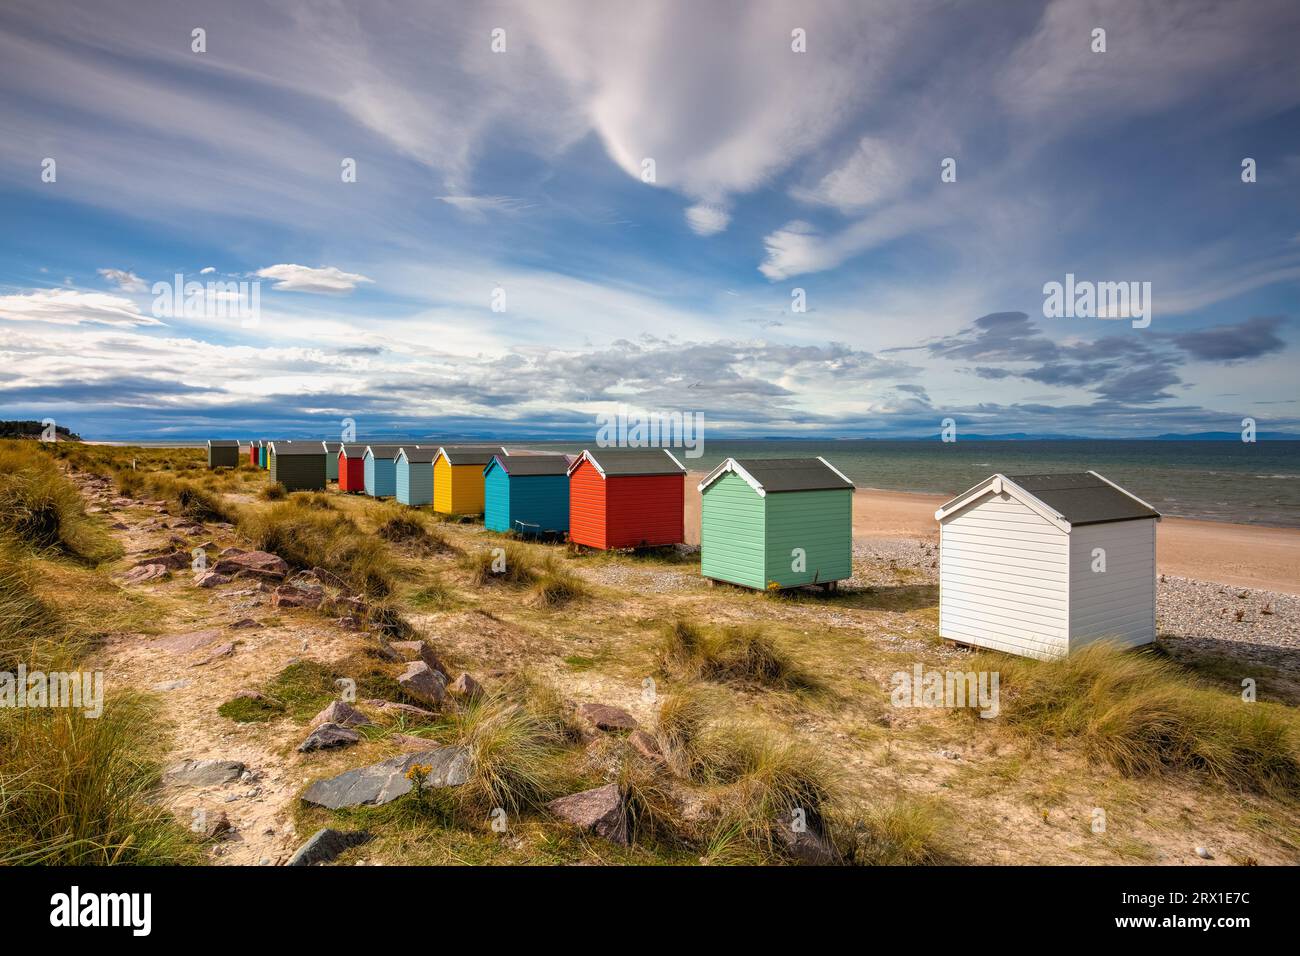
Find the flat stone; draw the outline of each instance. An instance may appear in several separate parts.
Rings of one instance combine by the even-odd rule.
[[[303,742],[298,746],[297,750],[304,753],[325,749],[330,749],[347,746],[360,742],[362,738],[360,734],[355,731],[334,723],[324,723],[313,730]]]
[[[632,715],[625,710],[608,705],[593,703],[586,703],[578,706],[578,713],[598,729],[604,731],[616,731],[633,730],[638,727],[638,723]]]
[[[331,862],[348,849],[368,842],[372,837],[364,831],[341,831],[330,828],[323,828],[310,837],[290,858],[284,866],[307,866]]]
[[[206,839],[215,839],[229,834],[233,829],[228,817],[224,811],[219,811],[205,826],[203,832]]]
[[[178,570],[190,567],[193,559],[189,552],[182,550],[177,550],[145,558],[137,562],[136,567],[155,565],[162,565],[172,570]]]
[[[155,646],[175,654],[189,653],[220,641],[224,635],[220,628],[214,628],[161,638],[155,642]]]
[[[398,683],[406,694],[423,703],[436,707],[441,705],[446,695],[446,678],[441,672],[434,670],[423,661],[412,661],[398,679]]]
[[[386,804],[408,793],[413,784],[405,775],[412,766],[424,765],[432,768],[424,786],[431,788],[459,786],[469,779],[470,755],[466,748],[455,746],[402,754],[369,766],[347,771],[337,776],[314,783],[301,795],[304,802],[332,809],[354,806],[377,806]]]
[[[235,646],[233,642],[226,642],[215,647],[201,659],[190,666],[203,666],[233,655],[235,651]]]
[[[279,607],[319,608],[325,597],[324,591],[319,586],[307,587],[294,584],[284,584],[276,588],[272,595],[271,602],[272,606]]]
[[[209,571],[198,575],[195,579],[196,586],[207,589],[231,583],[233,578],[227,575],[221,574],[214,571]]]
[[[559,798],[548,803],[547,807],[554,815],[567,822],[618,844],[628,845],[627,819],[618,785],[612,783],[601,787]]]
[[[135,566],[123,576],[124,583],[131,584],[163,578],[170,573],[170,569],[161,564],[146,564]]]
[[[345,727],[363,726],[372,724],[362,713],[348,703],[336,700],[332,702],[313,718],[309,725],[313,729],[324,724],[332,723]]]
[[[184,760],[168,768],[163,777],[165,783],[176,785],[202,787],[223,785],[239,779],[246,768],[244,763],[237,761],[211,759],[207,760]]]
[[[289,565],[279,556],[263,551],[253,551],[234,554],[222,553],[213,569],[219,573],[237,575],[241,574],[267,578],[282,579],[289,573]]]
[[[437,716],[435,712],[413,705],[398,702],[376,699],[369,699],[362,702],[366,706],[385,712],[391,712],[413,717],[426,717],[431,718]]]
[[[260,629],[266,626],[251,618],[242,618],[228,625],[229,629]]]

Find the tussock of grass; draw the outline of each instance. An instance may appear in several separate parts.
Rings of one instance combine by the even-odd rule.
[[[66,555],[90,563],[98,563],[118,556],[122,551],[101,526],[85,513],[83,499],[74,485],[65,478],[53,461],[30,443],[7,441],[0,444],[0,535],[14,546],[33,551]]]
[[[246,510],[239,522],[239,530],[254,546],[278,555],[295,568],[324,567],[360,592],[375,599],[391,593],[394,577],[394,564],[383,543],[363,533],[349,517],[336,511],[324,511],[298,505],[294,500],[275,504],[263,510]]]
[[[533,604],[546,607],[554,607],[589,596],[592,590],[579,575],[564,567],[551,554],[541,558],[530,548],[518,543],[507,541],[497,547],[471,552],[462,557],[460,564],[468,573],[472,583],[479,586],[496,583],[522,587],[529,586]]]
[[[681,617],[665,628],[657,653],[658,661],[665,672],[716,681],[748,682],[771,687],[804,688],[814,686],[811,678],[762,628],[743,626],[707,629]]]
[[[167,502],[170,510],[179,515],[197,521],[229,521],[233,519],[233,513],[215,492],[193,480],[176,478],[168,474],[145,472],[134,470],[118,470],[114,477],[120,491],[127,496],[157,499]],[[203,482],[212,482],[211,478],[204,475]]]
[[[536,573],[531,592],[534,602],[539,605],[551,607],[562,605],[589,596],[592,592],[585,580],[575,573],[560,566],[553,558],[549,558]]]
[[[464,809],[486,813],[497,807],[503,808],[512,816],[527,808],[533,808],[565,792],[558,761],[565,740],[563,732],[544,702],[518,702],[501,693],[484,696],[462,707],[451,720],[454,743],[468,748],[471,760],[470,780],[456,791],[457,800]]]
[[[1039,662],[984,654],[972,668],[1000,671],[1002,719],[1015,728],[1038,736],[1077,743],[1088,757],[1132,777],[1173,771],[1198,773],[1225,785],[1282,797],[1300,792],[1300,743],[1295,716],[1281,705],[1244,702],[1239,698],[1197,684],[1175,665],[1152,654],[1125,650],[1104,642],[1093,643],[1059,662]]]
[[[0,548],[0,670],[13,671],[17,664],[39,658],[37,648],[55,636],[61,624],[60,616],[57,610],[38,596],[34,590],[35,574],[30,561]]]
[[[434,577],[425,580],[421,587],[411,594],[409,598],[410,603],[423,610],[444,610],[455,606],[457,602],[456,591],[439,578]]]
[[[148,758],[154,743],[146,737],[153,718],[144,702],[132,696],[107,701],[103,715],[93,720],[77,710],[18,709],[0,712],[0,864],[94,865],[115,864],[146,865],[200,862],[198,847],[166,809],[148,800],[157,780],[157,766]]]
[[[288,498],[288,491],[283,483],[276,481],[268,484],[262,488],[258,495],[259,498],[266,501],[279,501]]]
[[[354,686],[357,699],[378,698],[404,701],[405,696],[392,673],[391,665],[378,657],[372,648],[364,648],[331,665],[312,660],[302,660],[289,665],[259,689],[266,699],[236,698],[223,704],[218,710],[221,715],[240,722],[261,722],[285,715],[297,721],[308,721],[332,701],[340,698],[345,686]]]
[[[256,723],[270,721],[284,714],[286,710],[284,703],[272,698],[236,697],[218,706],[218,715],[239,723]]]
[[[853,819],[842,820],[832,813],[828,829],[844,860],[858,866],[921,866],[949,864],[955,862],[942,836],[948,824],[947,815],[933,802],[898,800],[876,807],[872,807]]]

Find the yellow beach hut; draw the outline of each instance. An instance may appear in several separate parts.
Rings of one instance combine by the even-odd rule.
[[[484,466],[496,455],[507,456],[508,452],[500,446],[460,446],[441,446],[434,461],[433,475],[434,495],[433,508],[440,513],[456,515],[469,515],[482,514],[484,510]]]

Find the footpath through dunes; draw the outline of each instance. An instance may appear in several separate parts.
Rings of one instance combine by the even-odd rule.
[[[1100,762],[1075,740],[1032,737],[1008,724],[932,708],[894,706],[892,678],[917,666],[942,672],[989,666],[937,641],[933,544],[907,537],[858,547],[852,577],[837,595],[757,593],[703,582],[695,554],[676,551],[645,555],[574,553],[562,545],[522,544],[484,529],[334,490],[269,503],[259,495],[265,476],[201,476],[247,516],[285,508],[349,519],[390,559],[394,587],[370,617],[348,612],[350,596],[324,569],[313,578],[257,560],[223,567],[221,552],[255,547],[227,522],[171,516],[168,503],[120,496],[105,480],[72,473],[128,552],[113,573],[159,609],[149,634],[118,634],[99,652],[108,682],[156,694],[170,727],[170,768],[160,796],[184,823],[230,827],[206,845],[212,863],[283,863],[319,826],[375,831],[372,843],[343,850],[338,862],[692,862],[729,858],[707,837],[669,846],[635,835],[630,847],[575,832],[536,792],[510,815],[512,826],[501,836],[490,829],[488,813],[432,824],[403,817],[410,807],[328,809],[303,805],[304,792],[333,803],[342,789],[371,787],[374,774],[339,775],[378,766],[387,774],[474,723],[475,711],[429,673],[470,674],[487,694],[510,693],[520,677],[554,686],[576,731],[548,757],[560,769],[558,797],[618,782],[671,831],[688,831],[696,816],[783,778],[782,753],[805,766],[832,767],[838,810],[885,830],[902,827],[926,852],[899,861],[946,859],[972,863],[1292,863],[1300,861],[1300,816],[1295,807],[1257,793],[1226,789],[1187,772],[1131,776]],[[662,741],[669,701],[696,699],[735,741],[757,726],[782,745],[748,753],[745,767],[713,765],[703,783],[670,776],[625,776],[636,729]],[[340,693],[335,676],[357,682],[354,708],[330,710],[333,728],[314,735],[310,722]],[[478,573],[497,546],[522,563],[513,579]],[[188,558],[201,545],[213,579],[193,575]],[[1230,647],[1220,684],[1230,692],[1238,669]],[[547,589],[566,578],[570,597],[552,601]],[[413,631],[397,637],[383,633],[399,616]],[[1261,682],[1261,699],[1276,699],[1273,672]],[[1107,810],[1108,832],[1091,829],[1097,807]],[[864,859],[886,861],[874,836]],[[653,802],[661,792],[674,795],[671,811]],[[1196,856],[1197,846],[1212,847],[1213,861]],[[298,751],[310,735],[322,749]]]

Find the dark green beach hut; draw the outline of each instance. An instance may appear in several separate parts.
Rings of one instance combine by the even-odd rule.
[[[207,440],[207,465],[210,470],[219,467],[228,467],[233,468],[238,467],[240,446],[237,440],[211,440]]]
[[[779,589],[815,584],[833,588],[834,582],[851,577],[853,482],[822,458],[756,459],[727,459],[701,482],[701,572],[704,577],[758,589]]]
[[[326,486],[326,452],[321,442],[299,442],[275,441],[268,444],[268,457],[270,477],[273,482],[279,482],[288,490],[324,490]]]

